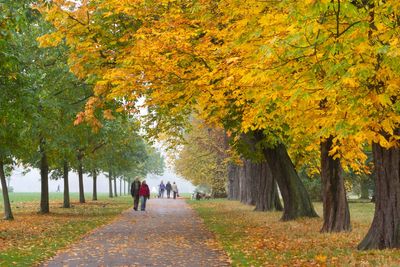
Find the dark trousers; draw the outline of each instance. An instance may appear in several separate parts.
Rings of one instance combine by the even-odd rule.
[[[176,199],[178,192],[175,192],[174,190],[173,194],[173,198]]]
[[[167,197],[170,198],[170,194],[171,190],[167,190]]]
[[[134,209],[137,210],[138,209],[139,201],[139,195],[135,195],[134,197],[133,195],[134,205]]]

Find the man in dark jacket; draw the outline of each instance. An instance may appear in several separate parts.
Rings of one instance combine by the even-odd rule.
[[[131,187],[131,194],[133,198],[134,202],[134,208],[132,208],[136,211],[138,210],[139,198],[139,192],[141,185],[141,181],[140,183],[139,177],[136,177],[134,181],[132,182]]]
[[[170,198],[170,193],[172,189],[172,187],[169,181],[168,181],[166,185],[167,197],[168,198]]]

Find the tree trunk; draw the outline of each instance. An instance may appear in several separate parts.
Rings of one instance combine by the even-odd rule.
[[[360,199],[368,199],[369,201],[369,185],[367,177],[363,176],[364,177],[361,177],[360,185],[361,193]]]
[[[124,189],[124,195],[126,195],[126,182],[124,179],[123,183]]]
[[[2,160],[0,160],[0,176],[2,191],[4,206],[4,219],[7,220],[12,220],[14,219],[10,203],[8,190],[7,183],[4,170],[4,164]]]
[[[63,168],[63,178],[64,182],[63,203],[63,208],[69,208],[71,207],[70,203],[69,186],[69,169],[68,162],[66,161],[64,161]]]
[[[83,169],[82,160],[83,156],[81,152],[79,152],[78,155],[77,160],[78,158],[78,171],[79,189],[79,202],[81,203],[85,203],[84,187],[83,180]]]
[[[234,200],[234,168],[233,163],[228,163],[227,169],[228,177],[228,186],[227,190],[228,196],[228,200]]]
[[[116,181],[117,177],[115,175],[113,179],[114,183],[114,196],[117,197],[118,197],[117,190],[117,182]]]
[[[120,182],[119,187],[120,187],[120,191],[118,192],[120,192],[120,196],[122,196],[122,178],[119,179]]]
[[[314,210],[308,194],[296,171],[294,166],[287,152],[286,148],[283,144],[279,144],[272,148],[264,148],[264,154],[273,176],[277,181],[284,203],[284,209],[282,219],[284,221],[293,220],[300,217],[316,217],[318,216]]]
[[[240,198],[240,181],[239,174],[241,166],[239,166],[233,163],[229,163],[228,168],[228,199],[233,200],[239,200]]]
[[[240,202],[249,205],[254,205],[255,203],[253,199],[252,198],[252,191],[253,187],[252,180],[252,168],[250,160],[243,160],[243,166],[240,171],[239,178],[240,176],[240,190],[241,188],[240,195]]]
[[[254,168],[255,182],[254,186],[257,193],[255,202],[256,208],[255,206],[255,211],[272,211],[277,209],[275,208],[281,208],[279,204],[280,204],[278,193],[276,190],[276,183],[273,177],[268,165],[266,161],[261,162],[253,165]],[[276,203],[278,195],[278,203]]]
[[[112,198],[113,198],[113,194],[112,181],[112,171],[109,171],[109,176],[108,174],[109,182],[109,197]]]
[[[376,143],[372,144],[376,179],[375,200],[375,211],[373,220],[370,228],[367,234],[363,240],[358,246],[359,250],[394,248],[400,248],[400,148],[394,148],[386,149]]]
[[[255,179],[257,164],[254,163],[250,160],[246,160],[245,168],[246,190],[246,198],[245,203],[249,205],[255,205],[256,193]]]
[[[94,170],[92,171],[93,181],[93,194],[92,199],[93,201],[97,201],[98,200],[97,197],[97,174],[96,170]]]
[[[324,223],[321,232],[335,232],[350,231],[351,229],[349,208],[346,195],[344,184],[343,172],[340,161],[339,159],[333,159],[333,157],[329,155],[329,150],[331,149],[333,137],[329,137],[327,140],[321,143],[321,168],[322,188],[323,192],[322,196],[323,200],[323,213]]]
[[[40,209],[40,213],[45,214],[50,212],[49,207],[49,198],[48,177],[49,169],[45,147],[44,149],[45,142],[44,138],[41,138],[39,148],[41,157],[40,160],[40,164],[41,186],[41,194]]]
[[[274,190],[273,195],[274,193],[274,200],[275,198],[274,202],[275,210],[278,211],[283,211],[284,209],[283,207],[279,196],[278,187],[276,182],[274,182]]]

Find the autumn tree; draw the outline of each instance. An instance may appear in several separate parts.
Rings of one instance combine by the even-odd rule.
[[[308,150],[320,151],[324,191],[324,232],[350,230],[348,207],[343,184],[343,170],[350,168],[362,171],[366,157],[363,151],[366,143],[372,144],[377,182],[377,207],[371,230],[359,247],[363,249],[372,248],[397,247],[395,231],[385,231],[389,225],[398,225],[398,208],[396,204],[398,172],[398,146],[398,134],[399,114],[397,97],[399,93],[397,60],[398,54],[398,22],[396,15],[399,8],[397,1],[308,1],[301,3],[294,1],[269,2],[247,1],[248,9],[243,9],[241,3],[233,1],[206,2],[202,1],[144,2],[139,1],[131,6],[122,1],[112,3],[99,0],[87,2],[68,10],[61,5],[75,5],[61,0],[45,11],[58,30],[55,34],[43,39],[46,43],[66,37],[72,50],[71,62],[74,71],[86,78],[96,74],[94,99],[90,102],[88,120],[94,122],[92,108],[108,97],[125,97],[134,100],[140,95],[145,95],[147,104],[165,112],[158,114],[163,121],[160,125],[168,130],[179,124],[188,108],[194,110],[208,122],[220,124],[240,138],[241,134],[255,131],[262,134],[265,156],[272,172],[280,187],[285,204],[284,219],[315,215],[286,149],[300,144]],[[126,25],[123,18],[136,18],[130,27],[120,27],[121,31],[102,31],[115,25]],[[239,119],[239,126],[225,123],[226,118],[230,122]],[[290,195],[301,196],[292,201]],[[87,31],[89,24],[93,32]],[[134,42],[123,42],[131,38]],[[87,14],[93,14],[89,20]]]
[[[193,130],[187,134],[182,150],[179,152],[175,161],[175,167],[177,172],[195,185],[207,185],[211,190],[212,197],[221,197],[226,195],[227,179],[227,158],[226,147],[224,143],[224,134],[222,130],[209,127],[194,120],[193,123]]]
[[[220,13],[212,13],[218,7],[213,3],[201,7],[197,1],[186,5],[160,3],[156,4],[139,3],[133,8],[128,9],[121,3],[110,4],[101,1],[86,3],[69,12],[61,6],[75,5],[70,2],[60,1],[43,11],[51,14],[49,18],[60,31],[43,38],[43,45],[55,44],[54,40],[64,37],[74,43],[77,37],[91,45],[87,46],[71,45],[73,55],[90,53],[85,47],[99,47],[95,54],[105,61],[111,59],[119,64],[106,64],[107,69],[96,63],[94,68],[84,68],[77,56],[71,62],[85,77],[96,74],[99,78],[95,83],[96,94],[90,104],[102,102],[101,96],[126,97],[126,89],[135,86],[135,91],[130,90],[129,99],[136,99],[138,95],[145,95],[147,105],[166,111],[168,119],[164,122],[160,119],[166,115],[157,112],[159,125],[169,130],[181,122],[189,103],[209,122],[223,120],[227,114],[227,107],[234,105],[243,111],[242,105],[247,103],[240,100],[243,96],[240,92],[240,87],[230,87],[229,83],[223,84],[222,90],[218,64],[222,67],[233,63],[237,60],[227,53],[229,46],[218,49],[222,44],[229,44],[229,38],[220,38],[220,34],[214,36],[214,31],[218,28],[213,22],[221,18]],[[286,203],[283,219],[291,219],[301,216],[316,216],[305,190],[292,184],[302,185],[287,155],[285,145],[275,148],[282,151],[273,155],[283,157],[285,164],[274,164],[275,157],[271,157],[268,163],[274,165],[273,171],[281,166],[275,174],[280,181],[281,191],[296,190],[291,194],[298,196],[298,199],[288,198],[290,192],[282,194]],[[84,31],[88,24],[99,25],[125,23],[118,18],[108,15],[120,12],[128,17],[139,14],[144,9],[152,16],[141,15],[132,27],[123,27],[124,31],[118,33],[119,41],[134,35],[136,42],[132,47],[129,43],[119,42],[119,49],[109,47],[109,40],[116,37],[114,32],[102,32],[102,38],[93,39]],[[121,77],[138,77],[135,85]],[[206,35],[202,33],[208,26],[212,26],[212,33]],[[109,13],[90,13],[94,9],[102,11],[116,11]],[[87,57],[84,62],[95,62],[95,57]],[[89,21],[84,18],[83,14],[94,14]],[[229,129],[241,132],[243,127]],[[180,26],[175,28],[168,27],[172,24]],[[229,59],[221,61],[221,55]],[[152,19],[156,13],[159,20]],[[196,20],[199,14],[203,20]],[[223,26],[222,31],[226,33],[227,29]],[[180,12],[181,16],[175,16],[176,12]],[[216,20],[209,20],[213,15]],[[291,179],[282,180],[284,176]],[[89,120],[94,118],[90,113]],[[273,130],[267,133],[274,135]],[[286,173],[289,166],[292,170]],[[189,12],[194,9],[197,13]],[[150,48],[154,48],[154,52]]]

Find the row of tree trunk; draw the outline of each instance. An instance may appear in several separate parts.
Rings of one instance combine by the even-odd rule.
[[[279,198],[279,194],[277,189],[276,182],[272,176],[268,165],[265,160],[259,163],[254,163],[249,160],[243,160],[243,165],[229,164],[228,169],[229,182],[228,185],[228,198],[232,200],[238,200],[245,204],[251,205],[255,205],[255,211],[264,211],[283,210],[283,208]]]
[[[230,164],[228,172],[228,198],[231,199],[239,200],[243,203],[251,205],[255,205],[255,210],[262,211],[283,210],[283,215],[281,219],[284,221],[295,219],[301,217],[316,217],[317,215],[314,210],[308,194],[297,173],[288,155],[284,145],[280,144],[273,148],[268,148],[264,149],[264,155],[265,159],[260,162],[254,162],[245,159],[242,166]],[[278,183],[280,191],[285,206],[282,208],[277,188]]]
[[[256,211],[263,211],[282,210],[278,195],[277,184],[283,200],[283,214],[281,220],[285,221],[303,217],[317,217],[307,192],[297,173],[284,145],[279,144],[272,148],[263,148],[264,160],[256,163],[244,159],[242,165],[229,164],[228,169],[228,198],[232,200],[238,200],[245,204],[254,205]],[[375,142],[372,146],[373,150],[376,182],[376,204],[374,218],[369,231],[357,248],[364,250],[369,249],[400,248],[400,149],[396,147],[387,149]],[[351,230],[349,206],[347,200],[344,184],[344,173],[339,159],[328,154],[332,147],[333,139],[332,136],[321,142],[321,172],[323,208],[323,225],[320,232],[339,232]]]
[[[49,188],[48,184],[49,178],[49,167],[46,153],[44,149],[44,140],[41,140],[39,148],[41,157],[40,162],[41,190],[40,208],[39,212],[45,214],[50,212],[49,201]],[[14,219],[11,207],[6,179],[5,170],[4,172],[5,166],[4,161],[0,158],[0,179],[2,191],[4,207],[4,219],[9,220]],[[63,208],[71,208],[69,185],[69,166],[68,161],[64,161],[63,166],[63,182],[64,186],[63,199]],[[81,163],[78,167],[79,189],[79,203],[85,203],[83,180],[83,168]],[[109,175],[109,185],[110,183],[109,194],[110,197],[117,197],[117,185],[116,181],[117,177],[110,172]],[[92,200],[97,201],[97,171],[93,170],[91,173],[93,180]],[[123,183],[124,191],[122,191],[122,179],[120,179],[120,194],[126,194],[126,182]],[[83,158],[78,156],[78,161]],[[114,188],[112,185],[112,181],[114,181]]]

